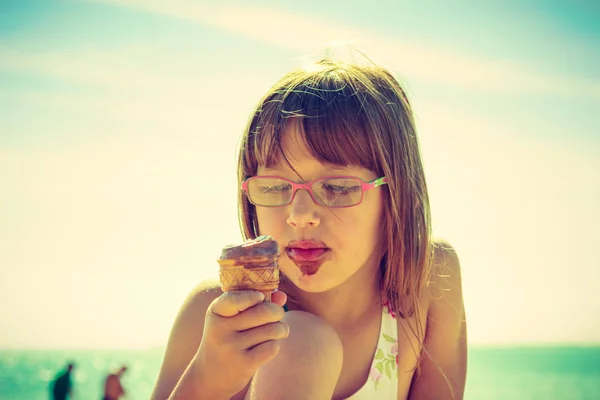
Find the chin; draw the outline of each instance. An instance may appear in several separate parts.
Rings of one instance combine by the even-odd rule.
[[[293,263],[288,269],[286,268],[282,271],[289,282],[293,284],[297,288],[308,293],[321,293],[330,290],[339,285],[339,283],[332,282],[329,275],[325,273],[322,267],[315,272],[309,270],[308,273],[303,273],[300,268],[296,267]]]

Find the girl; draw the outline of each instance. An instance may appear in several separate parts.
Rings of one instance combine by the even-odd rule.
[[[239,155],[239,196],[241,228],[245,239],[269,234],[279,242],[282,283],[269,304],[258,291],[221,292],[218,283],[202,283],[187,299],[175,321],[152,399],[167,399],[462,399],[466,373],[466,329],[458,258],[450,245],[431,239],[429,201],[411,108],[402,88],[388,71],[373,64],[366,66],[325,59],[309,67],[289,73],[270,89],[260,102],[244,134]]]

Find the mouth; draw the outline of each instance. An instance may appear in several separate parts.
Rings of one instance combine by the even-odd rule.
[[[310,240],[304,240],[300,241],[291,241],[285,249],[286,253],[291,260],[297,262],[317,262],[327,255],[332,250],[323,243],[324,242]]]

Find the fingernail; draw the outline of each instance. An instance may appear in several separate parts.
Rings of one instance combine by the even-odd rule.
[[[259,301],[263,301],[265,300],[265,296],[264,293],[260,292],[257,292],[259,296]]]

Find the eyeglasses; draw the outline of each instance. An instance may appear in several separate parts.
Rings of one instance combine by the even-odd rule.
[[[387,184],[387,177],[382,177],[367,183],[358,177],[328,177],[304,183],[297,183],[281,177],[273,176],[253,176],[242,182],[242,189],[246,194],[250,202],[255,205],[269,207],[276,207],[289,205],[293,200],[297,191],[301,189],[307,190],[315,203],[328,207],[336,208],[356,206],[362,202],[365,191]]]

